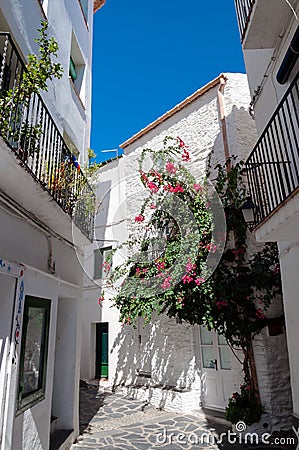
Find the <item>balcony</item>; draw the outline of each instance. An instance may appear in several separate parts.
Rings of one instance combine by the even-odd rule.
[[[250,155],[247,160],[246,165],[250,194],[255,205],[254,214],[254,225],[256,226],[269,220],[285,205],[291,203],[299,192],[299,76],[298,74],[289,87],[267,125]],[[294,218],[293,214],[299,209],[298,197],[288,213],[282,214],[280,227],[282,231],[282,225],[289,218]],[[291,240],[293,236],[286,234],[283,238]]]
[[[241,37],[241,41],[243,42],[250,18],[255,0],[235,0],[235,5]]]
[[[26,67],[9,33],[0,32],[0,136],[1,169],[0,190],[16,201],[36,217],[67,239],[73,239],[78,230],[72,229],[74,223],[87,240],[92,241],[95,196],[75,157],[71,152],[64,141],[61,134],[43,100],[39,92],[33,92],[27,97],[22,96],[22,81],[26,71]],[[29,180],[28,174],[32,175]]]
[[[278,0],[235,0],[235,4],[241,37],[242,44],[244,49],[259,49],[274,48],[281,31],[282,26],[287,16],[292,14],[292,11],[286,1]],[[295,5],[296,1],[290,0]]]

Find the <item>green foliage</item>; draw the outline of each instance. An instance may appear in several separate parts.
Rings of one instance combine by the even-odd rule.
[[[22,158],[26,160],[28,156],[39,150],[40,141],[42,134],[42,128],[40,123],[33,123],[32,119],[30,120],[30,100],[33,94],[37,93],[41,90],[48,91],[47,81],[54,78],[61,79],[63,71],[61,64],[52,62],[52,57],[57,57],[58,49],[58,45],[54,37],[49,38],[47,32],[48,26],[47,22],[41,22],[41,28],[38,29],[39,37],[35,40],[39,46],[39,50],[38,55],[33,54],[29,54],[25,70],[18,74],[13,88],[3,92],[0,100],[1,122],[1,133],[9,142],[12,147],[18,147]]]
[[[147,225],[147,229],[164,231],[167,223],[169,231],[163,253],[149,263],[150,253],[134,254],[122,267],[117,268],[114,272],[112,281],[127,273],[126,279],[114,300],[115,304],[120,310],[122,320],[129,318],[131,324],[138,317],[142,317],[149,322],[153,311],[165,312],[171,317],[175,317],[193,324],[202,324],[225,336],[231,345],[246,347],[248,336],[255,336],[267,323],[264,313],[275,296],[281,293],[280,275],[276,269],[278,261],[276,244],[265,244],[262,250],[253,255],[248,253],[246,236],[247,228],[243,218],[241,207],[246,197],[246,191],[242,182],[242,171],[243,163],[236,163],[228,174],[219,165],[215,186],[225,211],[227,231],[226,236],[213,237],[214,217],[207,203],[211,196],[207,180],[202,180],[200,185],[177,158],[181,156],[182,149],[173,138],[167,137],[161,151],[146,149],[142,152],[139,163],[141,183],[151,191],[141,207],[139,221],[146,215],[150,204],[155,201],[155,212]],[[185,221],[186,209],[177,207],[177,198],[186,205],[196,223],[196,229],[189,223],[182,229],[177,225]],[[170,212],[174,212],[175,220],[165,210],[165,192],[174,191],[178,185],[183,189],[178,190],[167,205]],[[210,277],[207,262],[209,256],[220,261]],[[150,154],[153,164],[149,172],[143,172],[144,161]],[[140,248],[145,250],[154,240],[147,238],[140,241]],[[173,174],[164,169],[168,163],[173,164]],[[235,244],[233,249],[229,238],[233,233]],[[221,256],[221,240],[225,250]],[[198,248],[194,248],[194,242],[199,242]],[[159,244],[157,237],[154,244]]]
[[[101,166],[101,163],[97,163],[95,160],[97,154],[90,148],[87,149],[88,155],[88,167],[85,168],[85,172],[87,177],[91,180]]]
[[[263,412],[263,408],[258,403],[254,392],[248,384],[243,384],[240,389],[240,393],[235,392],[229,400],[229,403],[226,409],[226,419],[233,424],[243,421],[246,425],[250,425],[259,421],[261,416]]]

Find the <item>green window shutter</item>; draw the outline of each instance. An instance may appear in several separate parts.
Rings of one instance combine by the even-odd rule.
[[[71,56],[70,58],[69,75],[74,82],[77,78],[77,75],[76,68],[75,64]]]

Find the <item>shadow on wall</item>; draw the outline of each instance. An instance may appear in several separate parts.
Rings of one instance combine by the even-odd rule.
[[[203,384],[201,378],[199,343],[194,342],[195,328],[185,323],[179,324],[165,316],[153,317],[150,324],[144,326],[140,321],[135,329],[128,325],[123,326],[114,343],[112,352],[118,354],[118,358],[114,382],[114,386],[135,386],[139,384],[148,384],[153,387],[160,387],[164,389],[165,395],[171,390],[171,394],[175,396],[179,392],[191,390],[198,395],[198,404],[200,400],[200,394]],[[183,139],[190,148],[192,160],[191,168],[193,175],[199,179],[205,175],[208,162],[208,157],[211,151],[212,181],[216,174],[215,168],[217,164],[225,164],[225,158],[220,116],[209,132],[199,124],[194,131],[194,122],[186,120]],[[239,154],[242,160],[249,154],[256,139],[255,125],[245,108],[233,108],[232,112],[226,118],[230,155]],[[159,130],[153,129],[132,146],[131,153],[137,148],[146,144],[151,140],[157,138],[157,145],[162,135],[167,134],[176,135],[176,126],[183,118],[179,115],[175,115],[166,122],[159,125]],[[209,102],[215,102],[215,92],[210,92]],[[213,118],[217,117],[217,110],[214,109]],[[202,105],[199,99],[198,109]],[[160,404],[163,408],[163,396]],[[185,111],[185,115],[189,113]]]
[[[114,382],[114,388],[118,386],[139,387],[148,385],[152,388],[161,388],[162,394],[158,407],[163,408],[170,391],[173,398],[180,392],[189,392],[194,389],[194,385],[200,377],[200,366],[196,360],[193,345],[193,335],[194,327],[188,324],[178,324],[175,319],[171,319],[164,315],[153,318],[150,324],[144,325],[140,320],[135,329],[129,325],[123,326],[114,343],[112,352],[118,348],[118,358]],[[148,401],[150,401],[154,390],[150,389]],[[198,393],[198,405],[200,402],[200,393]]]

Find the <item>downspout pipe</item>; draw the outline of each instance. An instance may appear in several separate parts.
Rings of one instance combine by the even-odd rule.
[[[277,74],[276,78],[278,83],[283,85],[287,82],[290,75],[297,61],[299,54],[299,26],[298,26],[288,49],[282,62]]]
[[[223,143],[225,159],[225,164],[227,173],[229,173],[231,169],[231,161],[230,157],[228,141],[227,132],[227,127],[225,114],[224,101],[224,89],[226,84],[227,78],[223,75],[222,75],[219,82],[218,95],[219,112],[221,124]]]

